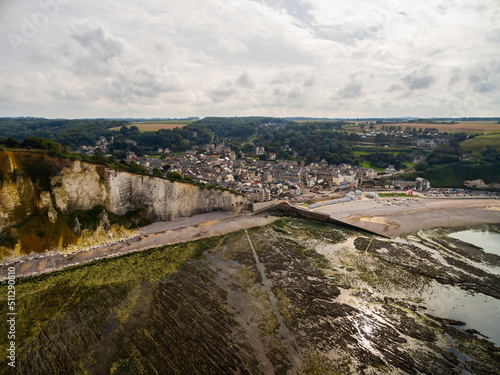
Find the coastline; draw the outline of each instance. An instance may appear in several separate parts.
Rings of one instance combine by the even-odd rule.
[[[234,214],[219,212],[213,212],[166,222],[157,222],[141,229],[138,235],[123,241],[90,249],[68,253],[49,252],[29,255],[0,262],[1,277],[0,282],[6,281],[7,268],[14,267],[18,277],[31,277],[62,270],[71,267],[87,264],[97,260],[117,257],[130,253],[167,245],[190,241],[224,234],[253,227],[265,225],[275,221],[276,217],[254,216],[248,213]],[[389,237],[403,236],[424,229],[451,227],[470,227],[488,224],[500,224],[500,200],[489,199],[460,201],[453,199],[421,199],[409,201],[409,205],[383,205],[373,200],[362,200],[334,206],[329,206],[314,211],[328,214],[334,218]]]
[[[168,222],[157,222],[141,229],[139,235],[110,245],[100,246],[82,251],[75,251],[70,253],[50,252],[28,255],[0,262],[0,283],[7,279],[7,271],[8,267],[14,267],[18,278],[38,276],[76,266],[87,264],[98,260],[117,257],[127,254],[167,245],[185,242],[221,235],[240,230],[268,224],[276,220],[276,217],[266,217],[251,216],[247,214],[233,214],[221,212],[213,212],[180,219]]]

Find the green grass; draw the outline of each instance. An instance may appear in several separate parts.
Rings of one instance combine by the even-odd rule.
[[[379,197],[393,197],[397,196],[398,197],[412,197],[412,195],[408,195],[405,193],[379,193]]]
[[[385,148],[375,148],[368,151],[353,151],[355,157],[363,156],[372,154],[376,152],[382,152],[388,154],[392,154],[396,157],[400,152],[404,151],[403,149]],[[410,151],[409,147],[407,150]]]
[[[378,172],[382,172],[385,171],[385,168],[377,167],[372,166],[369,161],[364,160],[362,161],[361,162],[361,166],[365,168],[370,168]]]
[[[149,121],[127,125],[128,128],[135,126],[142,132],[155,132],[161,129],[172,129],[189,125],[194,121],[173,121]],[[114,131],[119,131],[122,127],[116,127],[108,129]]]
[[[471,150],[474,152],[479,152],[484,150],[488,147],[492,147],[496,149],[496,150],[500,150],[500,133],[495,133],[491,134],[476,136],[475,138],[463,141],[460,146],[467,150]]]

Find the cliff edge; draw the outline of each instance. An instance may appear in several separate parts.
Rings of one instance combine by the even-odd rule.
[[[114,170],[103,166],[66,158],[52,157],[46,154],[26,151],[8,151],[0,150],[0,233],[29,219],[34,216],[45,216],[50,223],[55,223],[60,216],[68,215],[79,210],[91,210],[97,206],[101,206],[111,213],[117,215],[125,215],[130,212],[140,210],[143,216],[153,221],[167,221],[196,214],[216,211],[239,212],[247,202],[244,197],[227,191],[201,188],[187,183],[175,182],[155,177],[140,175]]]

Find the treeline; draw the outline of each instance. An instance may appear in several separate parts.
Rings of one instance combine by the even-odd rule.
[[[339,130],[342,128],[342,124],[335,122],[307,122],[305,123],[290,123],[283,127],[267,127],[260,129],[258,134],[255,138],[253,143],[257,146],[261,146],[265,148],[267,152],[271,152],[276,153],[279,159],[303,159],[307,163],[319,162],[324,160],[331,164],[359,164],[359,160],[356,159],[353,152],[352,141],[360,141],[360,136],[354,133],[350,134]]]
[[[467,154],[471,154],[470,150],[465,149],[461,147],[460,142],[475,137],[464,133],[456,133],[451,135],[450,136],[449,143],[443,143],[431,152],[426,158],[426,162],[419,165],[419,170],[425,170],[426,166],[443,165],[456,163],[460,161],[462,156]],[[482,156],[481,160],[490,162],[495,161],[498,153],[494,148],[489,147],[488,149],[483,151],[481,155]],[[487,160],[483,159],[487,156]]]
[[[437,165],[426,169],[424,173],[420,175],[429,180],[432,187],[464,187],[463,182],[465,180],[471,180],[482,179],[486,184],[496,183],[500,183],[500,161],[490,163],[476,164],[468,162],[461,162],[445,165]]]
[[[284,119],[268,117],[208,117],[194,123],[196,125],[201,125],[203,126],[217,136],[225,138],[235,138],[239,140],[243,140],[254,135],[260,126],[266,124],[275,124],[284,125],[289,123],[290,121]]]
[[[0,141],[0,149],[3,148],[17,149],[18,148],[26,149],[41,150],[54,153],[67,154],[68,150],[60,144],[52,140],[42,138],[34,137],[29,137],[25,138],[22,142],[14,138],[10,137]]]
[[[72,149],[76,149],[80,146],[84,145],[89,146],[94,145],[101,136],[109,137],[113,134],[109,129],[113,127],[117,127],[128,124],[129,121],[101,119],[81,119],[77,120],[57,119],[33,118],[0,118],[0,139],[13,138],[21,141],[28,137],[39,137],[53,140],[63,145]]]
[[[174,152],[186,151],[194,146],[201,146],[210,142],[213,136],[210,131],[201,125],[195,124],[191,124],[183,128],[163,129],[153,132],[141,132],[137,126],[122,126],[119,131],[113,131],[112,134],[115,138],[113,143],[108,146],[108,150],[117,158],[123,158],[128,150],[134,152],[139,156],[149,153],[156,152],[158,148],[168,148]]]

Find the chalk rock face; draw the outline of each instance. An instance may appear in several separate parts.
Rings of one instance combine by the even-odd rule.
[[[25,174],[17,152],[0,151],[0,170],[2,174],[0,181],[0,231],[17,224],[35,214],[47,214],[52,222],[56,220],[58,211],[67,214],[79,209],[88,210],[98,205],[102,205],[112,212],[121,215],[135,209],[145,209],[148,217],[155,221],[166,221],[195,214],[216,211],[239,212],[246,202],[244,197],[225,191],[200,188],[190,184],[170,181],[154,177],[138,175],[126,172],[121,172],[101,166],[79,161],[70,161],[66,159],[51,158],[45,155],[41,159],[57,171],[50,177],[48,186],[41,187],[39,183]]]
[[[473,180],[467,181],[467,180],[463,182],[465,186],[472,188],[485,189],[498,189],[500,188],[500,184],[494,183],[490,184],[486,184],[482,179],[476,179],[478,180]]]

